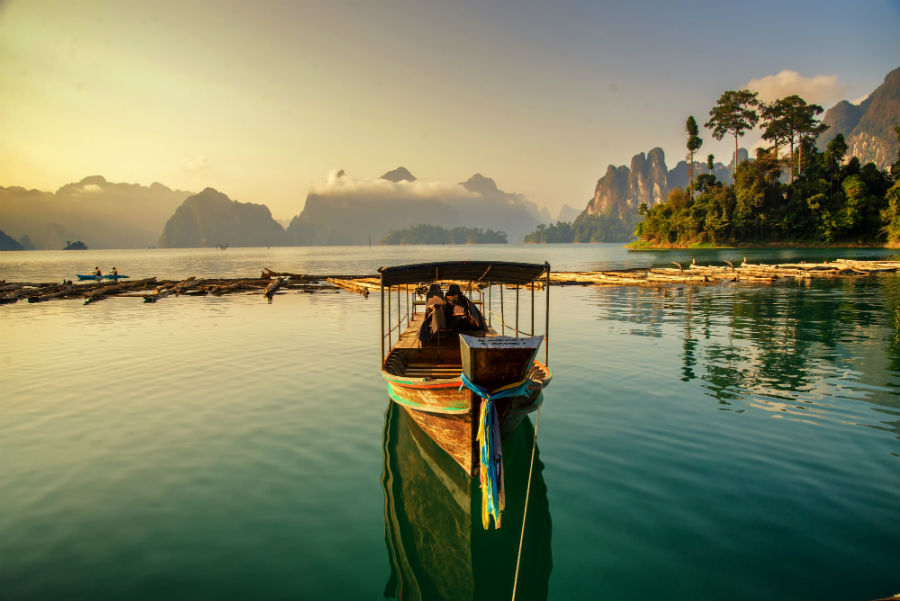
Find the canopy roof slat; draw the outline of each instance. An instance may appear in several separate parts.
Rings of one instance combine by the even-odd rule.
[[[497,261],[447,261],[404,265],[379,268],[383,285],[388,286],[402,284],[427,283],[439,280],[484,281],[508,284],[527,284],[537,279],[551,268],[549,263],[540,264]]]

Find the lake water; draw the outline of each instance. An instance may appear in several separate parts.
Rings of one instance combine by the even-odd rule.
[[[522,466],[530,452],[534,415],[510,446],[510,498],[501,531],[454,538],[446,524],[463,518],[467,483],[436,475],[440,459],[391,406],[379,372],[379,298],[342,293],[287,292],[268,304],[260,294],[213,297],[173,297],[148,306],[135,298],[108,299],[85,307],[77,300],[0,306],[0,599],[367,599],[446,595],[497,598],[510,591],[524,485]],[[552,287],[550,364],[554,372],[537,428],[539,461],[529,509],[519,599],[874,599],[900,592],[900,276],[753,286],[641,288]],[[759,261],[886,256],[889,251],[836,249],[629,252],[616,245],[479,246],[475,247],[380,247],[19,252],[0,253],[0,280],[51,281],[114,265],[132,277],[255,276],[264,268],[303,273],[374,273],[380,265],[470,258],[549,262],[555,270],[613,269],[683,261],[705,263],[742,258]],[[434,563],[412,539],[441,553]]]

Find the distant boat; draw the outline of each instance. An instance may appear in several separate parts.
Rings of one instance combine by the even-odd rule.
[[[79,281],[80,280],[93,280],[95,281],[103,279],[110,280],[115,280],[129,278],[129,275],[113,274],[104,274],[100,276],[95,275],[91,274],[76,274]]]
[[[81,240],[72,242],[67,240],[67,245],[63,250],[88,250],[88,246],[81,241]]]

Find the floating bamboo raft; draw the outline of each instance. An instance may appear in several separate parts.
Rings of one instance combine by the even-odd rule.
[[[367,296],[370,292],[380,290],[381,282],[376,275],[327,275],[295,274],[264,269],[259,278],[217,278],[199,279],[193,276],[180,280],[159,280],[155,278],[121,281],[115,283],[97,282],[74,283],[70,281],[49,283],[11,282],[0,281],[0,305],[14,303],[23,300],[33,303],[59,299],[81,299],[87,305],[109,297],[137,297],[148,303],[155,303],[169,296],[189,295],[196,296],[242,293],[257,293],[270,301],[284,289],[308,293],[349,291]],[[552,272],[550,280],[551,285],[645,286],[654,287],[684,284],[692,285],[741,284],[771,284],[778,280],[807,281],[819,278],[865,277],[900,271],[900,261],[862,261],[839,259],[831,262],[816,263],[752,264],[745,261],[737,266],[730,263],[726,266],[683,265],[676,263],[670,268],[640,268],[625,270],[586,272]],[[465,289],[467,282],[455,282]]]
[[[705,266],[694,264],[685,266],[677,263],[671,268],[644,268],[621,271],[577,272],[556,272],[551,274],[551,285],[569,285],[654,286],[677,284],[709,285],[727,283],[770,284],[780,279],[809,280],[817,278],[857,277],[900,271],[900,261],[860,261],[839,259],[828,263],[788,263],[775,265],[742,263],[738,266]]]

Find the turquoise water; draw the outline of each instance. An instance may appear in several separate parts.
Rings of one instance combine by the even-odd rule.
[[[383,482],[392,448],[426,448],[395,443],[398,425],[385,440],[389,401],[379,373],[379,300],[347,293],[285,293],[268,305],[261,295],[168,298],[152,306],[126,297],[83,306],[77,300],[1,306],[0,314],[0,599],[298,599],[381,599],[400,550],[390,547],[388,508],[412,507],[439,507],[455,494],[449,485],[397,491]],[[540,470],[535,527],[528,531],[524,561],[530,575],[518,598],[872,599],[900,592],[900,276],[754,287],[552,288],[550,364],[555,374],[538,423]],[[882,255],[882,251],[788,250],[630,253],[611,245],[501,247],[262,249],[1,253],[0,279],[46,281],[68,276],[99,263],[136,277],[253,276],[263,268],[310,273],[373,273],[379,265],[431,259],[480,258],[550,261],[555,270],[613,268],[691,259],[707,262],[747,255],[753,262]],[[456,543],[442,545],[458,565],[509,565],[510,534],[477,537],[469,555]],[[475,587],[479,595],[496,596],[503,586]],[[424,569],[429,563],[409,549],[407,556]],[[434,583],[452,576],[429,572]]]

